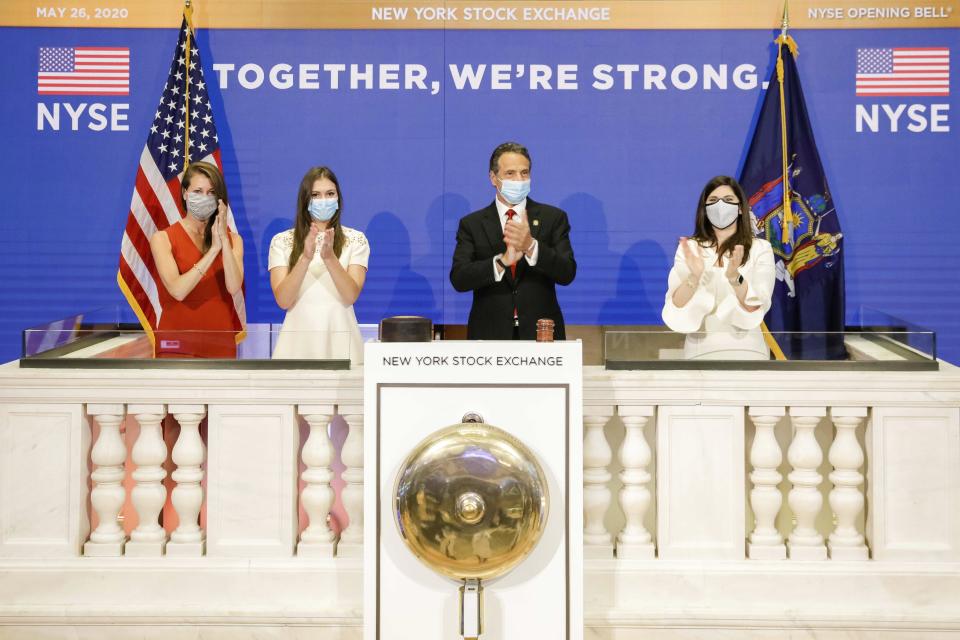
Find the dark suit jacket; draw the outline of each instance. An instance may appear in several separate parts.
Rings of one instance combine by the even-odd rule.
[[[495,282],[493,257],[507,251],[495,201],[485,208],[467,215],[460,220],[450,279],[455,289],[460,292],[473,291],[473,301],[468,324],[468,339],[510,340],[513,336],[513,314],[516,307],[519,320],[519,335],[521,339],[536,339],[536,320],[543,318],[555,320],[555,339],[565,339],[565,326],[556,295],[555,284],[566,285],[573,281],[576,273],[576,265],[569,237],[570,226],[565,212],[553,206],[538,203],[528,198],[526,208],[531,234],[539,243],[537,263],[531,267],[523,257],[517,264],[516,278],[512,277],[508,268],[500,282]]]

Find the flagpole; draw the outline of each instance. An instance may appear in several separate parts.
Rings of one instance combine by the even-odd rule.
[[[192,11],[191,0],[185,0],[184,16],[187,27],[185,43],[185,72],[186,76],[184,101],[185,111],[184,146],[184,172],[188,168],[190,161],[190,78],[191,53],[192,45],[191,39],[192,35]]]
[[[792,212],[790,204],[791,198],[788,171],[787,133],[783,63],[782,56],[782,46],[788,43],[788,30],[789,26],[788,7],[788,0],[784,0],[784,7],[781,25],[781,35],[776,41],[778,47],[777,66],[776,65],[779,86],[782,158],[783,205],[781,221],[782,225],[782,234],[781,239],[784,245],[789,241],[792,230]],[[761,328],[765,342],[773,354],[776,360],[783,361],[787,359],[784,353],[764,322],[761,322]]]
[[[782,225],[782,242],[785,246],[790,240],[792,233],[792,210],[790,205],[791,197],[788,170],[788,145],[784,79],[784,70],[782,56],[782,49],[787,40],[787,34],[789,26],[788,7],[788,1],[785,0],[781,28],[781,35],[776,41],[778,46],[777,69],[780,102],[782,158],[783,206],[781,221]]]

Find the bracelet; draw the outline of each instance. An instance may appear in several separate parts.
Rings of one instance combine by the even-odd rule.
[[[205,271],[199,267],[199,262],[193,265],[193,268],[197,270],[199,274],[200,272],[201,277],[205,276]]]
[[[696,290],[698,286],[698,280],[694,278],[692,274],[690,274],[685,281],[685,282],[691,289]]]

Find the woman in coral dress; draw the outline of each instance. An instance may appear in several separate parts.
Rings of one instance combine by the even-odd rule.
[[[239,235],[231,232],[227,226],[227,195],[223,177],[215,165],[196,161],[187,168],[182,180],[181,198],[187,215],[183,219],[156,233],[151,237],[150,246],[161,282],[158,292],[162,311],[155,338],[154,353],[156,358],[236,358],[236,337],[242,330],[234,302],[234,295],[242,295],[243,271],[243,242]]]

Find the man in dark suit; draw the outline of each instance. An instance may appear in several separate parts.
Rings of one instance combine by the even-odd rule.
[[[489,177],[497,198],[487,207],[467,215],[460,220],[450,279],[455,289],[460,292],[473,291],[473,302],[468,323],[468,338],[494,340],[535,339],[537,319],[546,318],[555,321],[555,339],[565,339],[565,326],[556,295],[555,284],[568,285],[576,275],[576,265],[569,237],[570,226],[565,212],[555,207],[535,202],[529,197],[531,159],[528,150],[518,143],[508,142],[497,146],[490,158]]]

